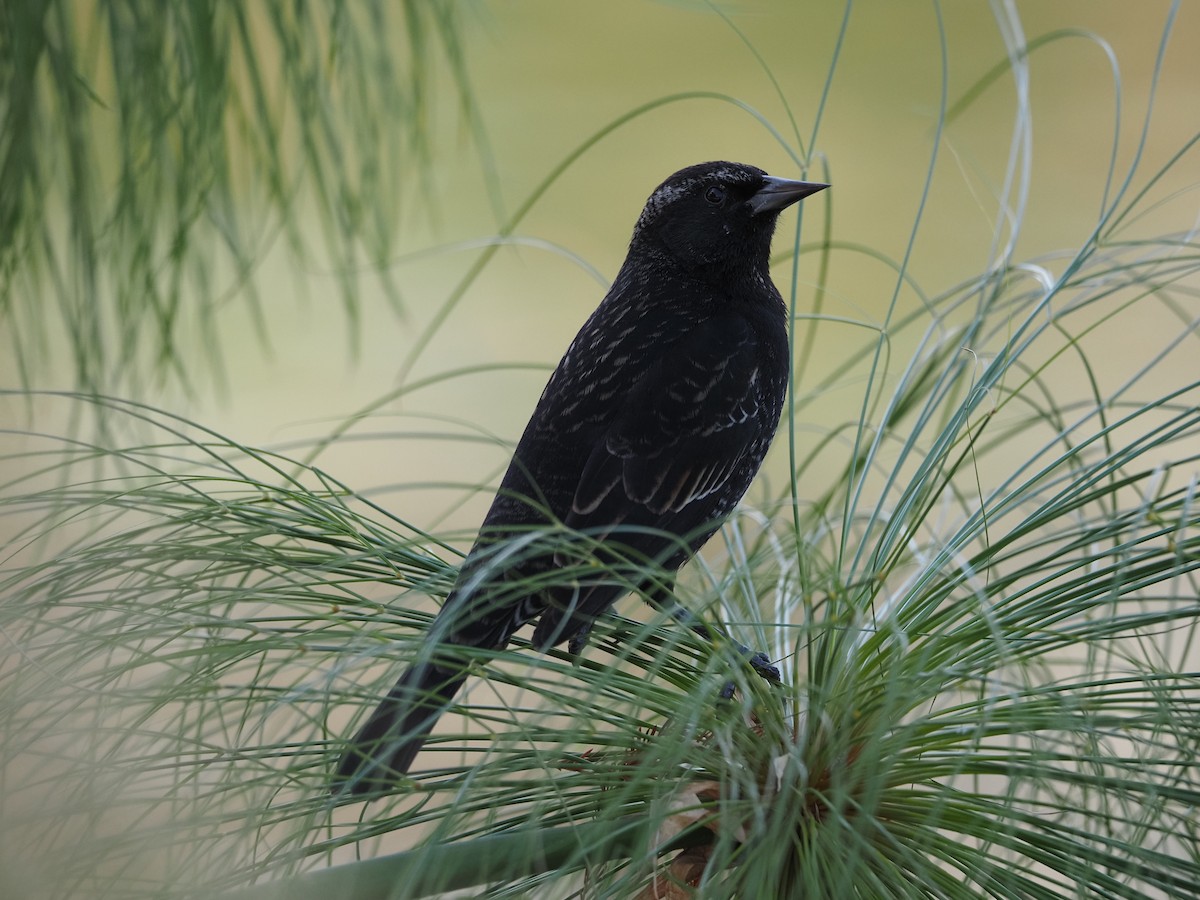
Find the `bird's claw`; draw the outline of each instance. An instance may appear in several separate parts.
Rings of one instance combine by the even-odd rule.
[[[750,656],[748,661],[750,665],[758,675],[768,682],[773,684],[777,684],[781,683],[781,675],[779,669],[771,663],[770,659],[762,652],[753,652]]]
[[[757,675],[773,685],[781,683],[781,675],[779,670],[764,653],[750,650],[741,646],[741,650],[747,657],[747,662]],[[722,701],[729,700],[736,691],[736,683],[732,680],[725,683],[718,696]]]
[[[570,639],[567,646],[568,653],[573,659],[577,660],[587,646],[592,628],[591,623],[587,623],[580,628]]]

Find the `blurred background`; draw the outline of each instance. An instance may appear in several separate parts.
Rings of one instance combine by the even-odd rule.
[[[766,2],[504,2],[253,5],[86,2],[13,2],[2,12],[0,165],[0,417],[3,482],[30,490],[59,476],[38,476],[45,433],[115,447],[156,439],[141,421],[89,411],[52,391],[98,392],[157,407],[240,444],[303,459],[389,512],[458,546],[468,542],[548,374],[617,271],[645,197],[675,169],[722,157],[833,185],[780,222],[775,280],[795,306],[797,345],[808,347],[797,371],[795,445],[802,456],[862,413],[870,359],[826,380],[847,355],[889,338],[875,394],[900,377],[922,330],[898,324],[1011,252],[1033,282],[1053,283],[1119,197],[1149,192],[1111,236],[1127,242],[1177,235],[1182,253],[1194,250],[1200,180],[1200,6],[1165,2]],[[1197,317],[1157,302],[1108,324],[1097,311],[1085,366],[1070,358],[1046,371],[1060,404],[1115,391]],[[804,471],[799,500],[820,494],[845,464],[846,442],[833,440]],[[787,494],[789,442],[779,440],[748,502],[762,506]],[[1197,364],[1188,344],[1141,380],[1161,391],[1196,379]],[[0,540],[22,535],[11,559],[28,560],[21,511],[0,521]],[[201,25],[235,41],[177,45]],[[31,49],[29,34],[73,50],[70,59]],[[979,467],[1003,475],[1012,457],[995,453]],[[26,663],[21,650],[0,659],[0,677]],[[1194,301],[1199,284],[1182,283],[1177,296]],[[823,278],[815,245],[831,244]],[[173,118],[155,139],[156,110]],[[994,348],[968,347],[983,362]]]
[[[104,305],[95,332],[102,348],[85,379],[99,390],[163,407],[246,445],[290,448],[321,438],[361,410],[371,410],[318,457],[320,467],[417,524],[471,529],[487,496],[462,507],[462,485],[479,485],[503,465],[547,374],[616,271],[643,201],[660,180],[681,166],[716,157],[750,162],[778,175],[831,181],[834,189],[805,207],[802,243],[836,241],[820,324],[801,318],[797,333],[814,330],[813,363],[799,374],[798,393],[920,301],[911,284],[898,288],[895,267],[908,256],[907,278],[932,296],[985,269],[1009,234],[1005,210],[1022,217],[1015,257],[1055,270],[1054,251],[1083,243],[1135,164],[1138,187],[1194,137],[1200,108],[1200,11],[1184,4],[1163,48],[1170,2],[1121,2],[889,4],[618,2],[600,5],[524,2],[429,4],[435,14],[360,15],[359,29],[377,27],[396,83],[420,93],[420,108],[401,105],[399,95],[355,96],[344,69],[378,62],[339,42],[321,3],[296,30],[313,38],[314,71],[330,77],[312,119],[329,132],[324,169],[366,186],[355,202],[372,204],[354,254],[330,251],[350,238],[322,203],[321,168],[307,162],[295,104],[266,104],[278,116],[280,168],[294,184],[282,211],[266,189],[252,103],[242,99],[244,122],[224,112],[231,191],[196,214],[193,269],[171,273],[171,230],[164,224],[149,277],[178,281],[179,299],[167,318],[142,305],[147,291],[106,269],[101,246],[97,281],[82,276],[67,224],[75,212],[62,122],[37,132],[48,141],[44,232],[62,274],[14,253],[0,340],[4,385],[69,389],[82,385],[60,312]],[[121,177],[161,166],[149,204],[166,204],[193,172],[121,143],[121,101],[102,35],[117,18],[106,4],[65,3],[55,27],[73,34],[93,98],[79,125],[94,129],[95,172],[87,199],[101,237],[118,212]],[[1126,235],[1187,230],[1195,221],[1195,152],[1166,174]],[[862,371],[811,397],[799,428],[818,435],[862,405]],[[247,42],[270,94],[286,81],[286,57],[270,13],[247,17]],[[1020,44],[1050,37],[1030,55],[1027,85],[1005,71],[941,129],[938,119]],[[0,414],[19,429],[31,417],[48,430],[71,420],[61,403],[6,396]],[[488,246],[554,169],[586,145],[513,228],[510,240],[467,282]],[[1113,347],[1103,374],[1118,380],[1138,338],[1125,327],[1094,336]],[[797,314],[812,312],[815,256],[798,265]],[[1002,196],[1010,165],[1029,168],[1028,197]],[[229,75],[233,96],[251,94],[247,68],[235,60]],[[775,251],[785,257],[795,239],[796,214],[782,221]],[[1138,321],[1150,334],[1176,326],[1157,308]],[[528,365],[440,379],[462,367]],[[221,246],[236,230],[244,271]],[[1026,97],[1033,129],[1013,132]],[[788,295],[791,264],[784,258],[775,275]],[[281,235],[290,227],[304,236],[301,255]],[[359,166],[384,168],[372,182],[359,178]],[[496,437],[499,441],[446,440],[446,435]],[[767,473],[784,479],[776,451]],[[390,400],[390,391],[435,380]],[[901,336],[892,363],[905,360]]]

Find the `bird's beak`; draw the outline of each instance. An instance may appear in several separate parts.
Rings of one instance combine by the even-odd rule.
[[[748,201],[754,215],[770,212],[777,212],[802,199],[829,187],[828,184],[799,181],[770,176],[763,176],[764,184]]]

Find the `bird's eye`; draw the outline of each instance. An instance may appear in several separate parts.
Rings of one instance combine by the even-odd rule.
[[[704,196],[707,202],[713,205],[719,205],[725,201],[726,193],[722,187],[714,185],[707,188]]]

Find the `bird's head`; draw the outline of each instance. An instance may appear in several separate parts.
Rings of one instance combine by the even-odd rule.
[[[744,271],[747,266],[765,273],[769,258],[770,243],[779,213],[792,204],[823,189],[829,185],[773,177],[750,165],[717,161],[690,166],[671,175],[652,193],[634,229],[632,246],[658,243],[685,268],[715,273]]]

